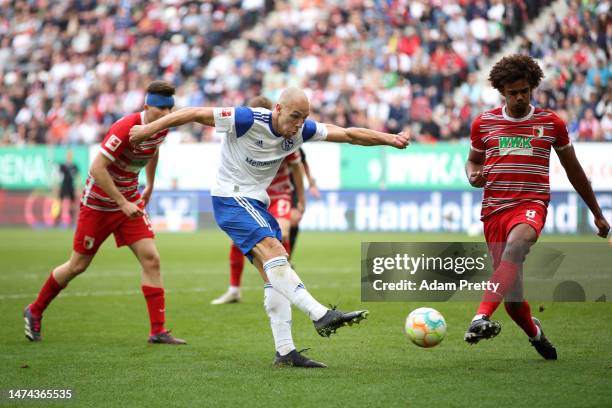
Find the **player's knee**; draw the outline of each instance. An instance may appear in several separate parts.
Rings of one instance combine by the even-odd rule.
[[[532,242],[521,238],[510,241],[507,243],[504,252],[504,258],[508,258],[517,263],[522,263],[529,252]]]
[[[280,241],[276,239],[268,237],[262,241],[262,249],[264,250],[264,254],[265,258],[269,259],[275,257],[282,256],[286,256],[286,252]]]
[[[75,261],[70,264],[70,266],[69,270],[71,275],[74,276],[78,275],[84,272],[87,268],[89,263],[85,261]]]
[[[145,273],[152,274],[159,274],[160,266],[160,259],[159,254],[155,253],[151,253],[144,256],[142,260],[143,268]]]

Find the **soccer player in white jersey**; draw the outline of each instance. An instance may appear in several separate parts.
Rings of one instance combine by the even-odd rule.
[[[389,134],[363,128],[344,128],[307,119],[310,113],[310,105],[306,94],[296,87],[284,90],[272,111],[261,108],[238,107],[232,108],[183,108],[147,125],[133,127],[130,132],[130,142],[136,144],[165,129],[193,122],[215,127],[226,134],[222,146],[222,156],[216,179],[216,186],[211,190],[215,220],[258,269],[264,281],[264,306],[269,317],[276,348],[275,364],[305,367],[326,367],[321,363],[311,360],[296,351],[291,334],[291,303],[307,314],[321,336],[328,337],[342,326],[357,323],[368,315],[368,311],[356,311],[347,313],[325,307],[310,294],[289,263],[286,252],[280,241],[281,233],[277,222],[266,209],[269,199],[266,190],[285,157],[298,150],[301,144],[307,141],[327,141],[339,143],[349,143],[367,146],[386,145],[401,149],[407,147],[410,139],[403,134]]]
[[[299,211],[300,218],[305,208],[304,185],[303,181],[304,173],[300,149],[285,158],[267,189],[267,193],[270,198],[270,202],[268,206],[268,211],[277,221],[281,230],[281,241],[289,257],[291,257],[290,233],[293,211]],[[214,305],[219,305],[240,302],[241,298],[240,290],[242,273],[244,269],[245,258],[239,247],[232,243],[229,254],[230,274],[230,284],[227,291],[219,297],[210,302]],[[253,108],[264,108],[269,110],[273,109],[273,102],[265,96],[257,96],[248,101],[247,106]],[[297,209],[292,209],[292,195],[297,195]]]

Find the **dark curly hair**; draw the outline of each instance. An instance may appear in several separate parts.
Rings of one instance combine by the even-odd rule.
[[[528,55],[516,54],[504,57],[495,64],[491,70],[489,76],[489,80],[494,88],[503,93],[504,85],[508,83],[523,79],[526,79],[532,89],[536,88],[540,83],[544,75],[542,70],[536,61]]]

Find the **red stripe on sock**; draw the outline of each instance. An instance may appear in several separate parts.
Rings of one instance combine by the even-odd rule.
[[[282,244],[285,249],[287,253],[287,254],[289,258],[291,254],[291,245],[289,240],[285,240],[287,241],[283,241]]]
[[[522,328],[525,333],[530,337],[536,336],[537,332],[537,327],[533,321],[529,304],[526,300],[522,302],[505,302],[504,306],[509,316],[515,321],[518,326]]]
[[[145,298],[149,315],[151,327],[151,335],[156,335],[165,331],[164,325],[165,323],[165,292],[163,288],[152,287],[143,285],[141,288]]]
[[[483,314],[489,317],[491,317],[503,299],[505,294],[509,288],[511,288],[517,278],[517,274],[521,265],[502,260],[494,272],[489,280],[492,283],[499,284],[498,288],[496,292],[489,290],[485,291],[481,302],[478,309],[477,314]]]
[[[230,285],[236,287],[240,287],[241,283],[241,278],[244,267],[244,256],[240,250],[237,246],[233,244],[230,250]]]
[[[52,272],[41,289],[36,299],[30,306],[30,310],[33,315],[37,317],[41,316],[44,311],[55,297],[56,297],[65,286],[61,287],[54,277]]]

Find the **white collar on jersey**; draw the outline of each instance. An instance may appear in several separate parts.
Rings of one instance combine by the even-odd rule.
[[[141,111],[140,113],[141,121],[141,125],[145,125],[146,124],[145,121],[144,111]]]
[[[528,120],[533,116],[535,109],[533,105],[530,105],[530,109],[529,113],[525,116],[521,118],[514,118],[507,115],[506,110],[506,105],[504,105],[502,109],[502,113],[505,120],[515,122],[519,122],[523,121]]]

